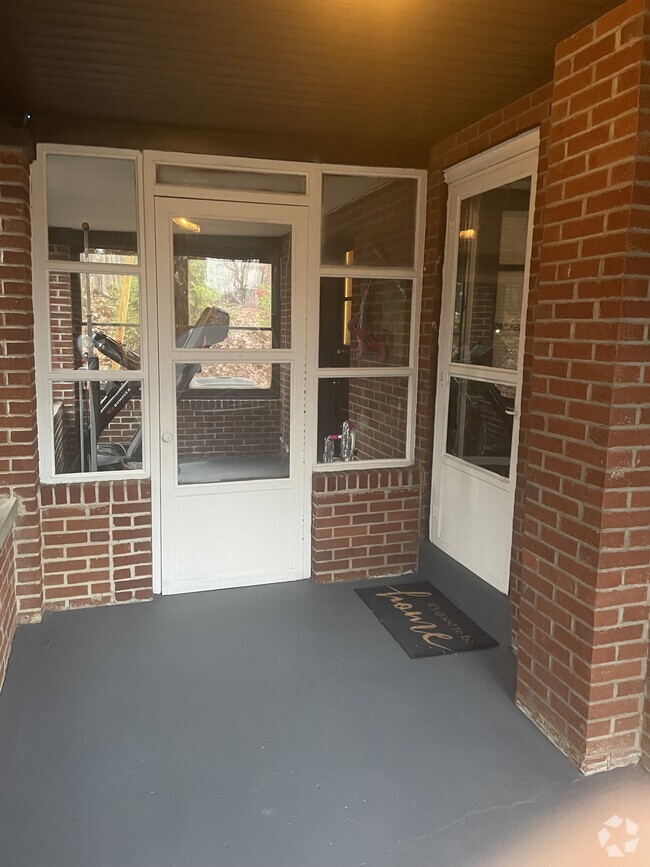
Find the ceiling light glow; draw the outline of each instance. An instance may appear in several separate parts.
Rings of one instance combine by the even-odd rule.
[[[197,233],[201,233],[201,227],[197,224],[184,217],[173,217],[173,222],[181,228],[191,232]]]

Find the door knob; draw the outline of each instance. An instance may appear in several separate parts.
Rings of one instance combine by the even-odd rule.
[[[170,433],[164,433],[162,436],[162,440],[164,443],[168,443],[172,442],[174,436]]]

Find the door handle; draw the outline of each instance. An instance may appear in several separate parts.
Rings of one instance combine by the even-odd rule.
[[[504,411],[506,415],[512,416],[513,417],[517,417],[518,415],[518,411],[514,409],[505,409]]]
[[[162,436],[162,441],[165,443],[171,443],[173,440],[173,435],[170,433],[164,433]]]

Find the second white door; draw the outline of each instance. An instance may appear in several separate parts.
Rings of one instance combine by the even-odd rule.
[[[450,171],[448,216],[438,368],[439,377],[436,401],[430,538],[435,544],[500,591],[508,592],[513,522],[523,358],[523,347],[537,159],[538,136],[534,132]]]

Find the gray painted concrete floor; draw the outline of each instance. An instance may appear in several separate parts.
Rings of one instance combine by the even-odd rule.
[[[650,864],[650,813],[642,821],[641,812],[650,805],[650,777],[636,767],[584,779],[513,705],[514,659],[505,647],[441,658],[410,660],[348,585],[318,587],[301,582],[156,599],[154,603],[47,615],[42,624],[18,629],[0,705],[0,864],[4,867],[347,867],[422,867],[432,865],[585,865],[612,864],[595,837],[604,820],[616,812],[642,823],[640,848],[624,864]],[[497,632],[504,600],[488,594],[476,619]],[[438,569],[441,586],[453,573],[455,564],[428,556],[428,569]]]

